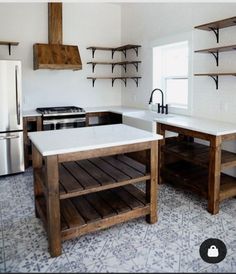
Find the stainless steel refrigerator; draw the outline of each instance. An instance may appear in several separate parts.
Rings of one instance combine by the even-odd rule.
[[[24,160],[23,137],[23,129],[22,106],[22,86],[21,65],[21,61],[4,60],[0,60],[0,176],[3,175],[12,174],[24,171]]]

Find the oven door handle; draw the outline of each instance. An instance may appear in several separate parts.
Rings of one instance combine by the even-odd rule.
[[[62,124],[69,123],[84,122],[86,121],[86,118],[69,118],[65,119],[52,119],[54,120],[48,119],[44,119],[43,121],[43,125],[57,124],[61,123]]]

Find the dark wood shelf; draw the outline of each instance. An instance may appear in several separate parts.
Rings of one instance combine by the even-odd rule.
[[[142,78],[143,77],[137,76],[131,76],[127,77],[88,77],[86,78],[92,80],[92,84],[94,88],[95,81],[98,79],[108,79],[112,80],[112,87],[113,87],[115,80],[122,80],[124,83],[126,87],[127,83],[127,80],[130,79],[134,80],[136,84],[137,88],[138,86],[138,80]]]
[[[209,166],[209,162],[210,150],[209,146],[201,144],[194,142],[178,141],[174,138],[170,140],[172,141],[166,141],[166,145],[162,147],[162,151],[169,154],[173,155],[183,160],[202,166],[208,168]],[[221,150],[221,170],[224,170],[225,168],[234,167],[236,166],[236,154],[225,150]]]
[[[236,76],[236,73],[234,72],[227,72],[223,73],[195,73],[194,76],[207,76],[211,77],[214,81],[216,85],[216,89],[218,90],[219,75],[220,76]]]
[[[225,19],[217,21],[216,21],[201,25],[195,26],[196,30],[197,29],[208,31],[213,31],[216,37],[217,43],[219,43],[219,29],[225,28],[228,27],[235,26],[236,24],[236,17],[232,17],[230,18]]]
[[[132,185],[126,186],[87,195],[64,200],[60,200],[61,222],[61,232],[62,240],[70,239],[80,235],[110,226],[110,225],[119,223],[148,214],[150,210],[150,205],[146,201],[145,193],[139,189]],[[45,198],[42,196],[37,198],[36,202],[36,206],[39,214],[44,223],[45,227],[47,227],[47,219]]]
[[[196,26],[194,27],[197,29],[205,30],[207,31],[211,31],[213,27],[215,30],[216,28],[220,29],[228,27],[235,26],[236,24],[236,17],[232,17],[230,18],[229,18],[208,23]]]
[[[138,64],[142,63],[140,62],[142,61],[124,61],[122,62],[87,62],[87,64],[91,64],[92,66],[92,72],[94,72],[95,66],[98,65],[111,65],[112,69],[112,73],[113,73],[114,67],[117,65],[122,66],[124,69],[126,73],[127,69],[127,65],[130,65],[131,64],[135,66],[137,73],[138,71]]]
[[[8,46],[9,51],[9,55],[11,55],[11,47],[14,46],[18,46],[19,44],[19,42],[5,41],[0,41],[0,45],[4,45]]]
[[[211,48],[203,49],[194,51],[197,53],[212,53],[223,52],[232,51],[236,50],[236,45],[229,45],[231,46],[226,46]]]
[[[196,50],[195,53],[203,53],[212,54],[214,57],[216,61],[216,64],[218,67],[219,63],[219,52],[223,52],[232,51],[236,50],[236,45],[229,45],[231,46],[226,46],[211,48],[199,50]]]
[[[207,199],[208,197],[208,169],[199,166],[192,163],[181,160],[174,163],[168,164],[164,166],[161,170],[161,175],[164,181],[175,185],[185,189],[186,190],[190,190]],[[225,174],[221,173],[220,194],[220,201],[232,197],[236,196],[236,178]]]
[[[116,157],[104,157],[81,161],[64,163],[59,165],[60,199],[65,199],[101,191],[139,182],[143,182],[150,179],[150,173],[146,174],[145,170],[145,166],[130,158],[124,155],[120,155]],[[35,173],[35,175],[40,182],[44,191],[46,189],[44,183],[44,170],[38,169]]]
[[[94,58],[95,51],[98,50],[107,51],[111,51],[112,55],[112,60],[114,55],[114,54],[116,51],[123,52],[123,53],[126,59],[127,51],[133,49],[136,53],[137,57],[138,55],[138,50],[141,46],[142,45],[138,45],[128,44],[123,46],[117,47],[107,47],[91,46],[87,47],[87,49],[92,50],[92,58]]]

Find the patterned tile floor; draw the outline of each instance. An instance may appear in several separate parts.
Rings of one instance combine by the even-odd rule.
[[[32,170],[30,168],[26,173],[0,179],[0,272],[236,272],[236,199],[230,199],[221,204],[220,213],[214,217],[206,211],[206,202],[193,195],[165,185],[160,186],[159,201],[159,222],[153,225],[147,224],[143,217],[105,230],[83,236],[63,243],[63,254],[56,258],[51,258],[47,250],[47,239],[41,221],[35,218],[33,204]],[[199,245],[206,239],[211,237],[223,240],[227,247],[228,252],[225,260],[218,264],[207,264],[199,257]]]

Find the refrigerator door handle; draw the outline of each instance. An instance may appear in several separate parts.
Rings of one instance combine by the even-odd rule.
[[[16,94],[16,104],[17,120],[17,124],[20,125],[20,101],[18,89],[18,66],[16,66],[15,69],[15,78]]]
[[[0,136],[0,140],[13,139],[19,138],[19,135],[11,135],[7,136]]]

